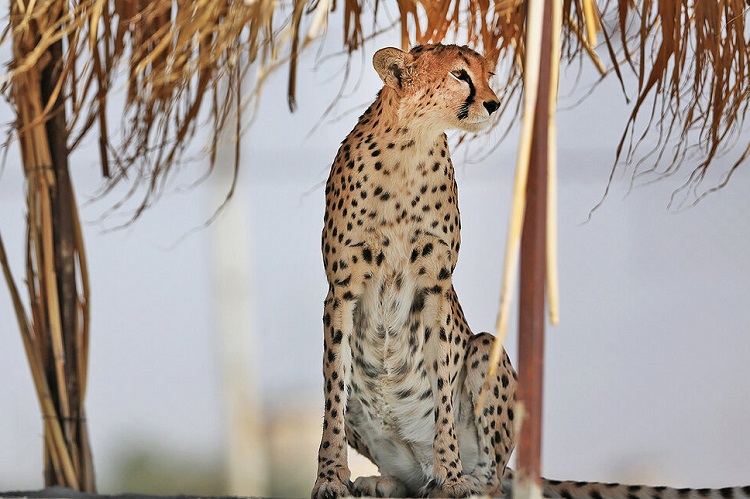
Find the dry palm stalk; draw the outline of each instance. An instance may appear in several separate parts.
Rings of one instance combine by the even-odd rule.
[[[64,437],[51,392],[45,376],[44,366],[39,354],[36,344],[37,336],[27,318],[24,307],[10,270],[4,246],[0,237],[0,266],[2,266],[6,282],[10,291],[26,354],[31,370],[33,380],[38,396],[45,424],[45,441],[50,451],[50,458],[53,462],[55,472],[60,476],[58,483],[69,483],[71,487],[77,488],[77,479],[72,460],[64,445]]]
[[[597,46],[597,40],[598,20],[596,16],[596,6],[594,0],[582,0],[583,8],[583,15],[586,21],[587,42],[589,46]]]
[[[548,128],[548,169],[547,202],[546,265],[547,281],[546,286],[550,321],[553,326],[559,322],[559,290],[558,267],[558,226],[557,207],[558,203],[557,188],[557,133],[556,118],[560,67],[562,20],[562,11],[559,2],[552,2],[552,33],[551,60],[549,93]]]
[[[63,66],[59,64],[62,48],[59,39],[50,44],[35,64],[14,75],[11,84],[11,99],[18,113],[18,135],[26,179],[28,215],[26,278],[30,293],[31,323],[27,318],[3,255],[6,280],[12,294],[16,313],[44,418],[46,483],[90,491],[94,490],[93,469],[83,408],[86,372],[87,334],[87,290],[79,296],[76,279],[87,280],[82,273],[80,228],[67,169],[66,125],[61,95]],[[49,31],[49,25],[57,25],[64,12],[63,4],[44,6],[14,2],[11,9],[12,32],[14,57],[19,60],[22,55],[36,50],[35,41]],[[45,10],[45,16],[36,16],[36,9]]]

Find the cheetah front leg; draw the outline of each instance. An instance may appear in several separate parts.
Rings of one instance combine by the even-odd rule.
[[[502,495],[501,482],[509,459],[515,445],[514,412],[516,381],[516,374],[505,351],[497,375],[484,386],[488,371],[494,337],[486,332],[471,337],[467,346],[467,354],[464,365],[466,372],[464,386],[469,399],[469,404],[476,430],[479,455],[476,467],[467,478],[474,489],[484,488],[484,494],[495,495]],[[488,389],[482,410],[476,415],[475,407],[481,392]]]
[[[350,471],[348,467],[348,457],[344,418],[347,398],[347,387],[351,370],[351,355],[349,340],[353,327],[353,312],[355,304],[350,291],[341,293],[332,285],[324,304],[324,360],[323,369],[324,373],[325,407],[322,437],[318,457],[318,475],[311,495],[312,499],[332,499],[350,495]]]
[[[454,410],[452,365],[453,358],[452,347],[453,333],[451,329],[453,320],[446,294],[450,293],[450,287],[448,291],[442,290],[436,295],[438,313],[427,346],[426,359],[432,368],[430,377],[435,405],[434,413],[435,419],[435,433],[433,443],[433,484],[434,490],[430,491],[431,495],[442,497],[464,497],[470,495],[472,492],[463,475],[463,468],[459,452]]]
[[[433,445],[433,469],[431,482],[427,484],[423,492],[440,497],[464,497],[473,493],[463,475],[463,466],[460,458],[456,428],[453,395],[453,384],[460,368],[456,355],[458,351],[454,351],[453,344],[459,332],[454,330],[454,321],[451,301],[454,296],[451,277],[452,261],[452,254],[447,244],[438,238],[422,236],[423,246],[415,248],[416,259],[412,258],[419,277],[420,286],[427,295],[423,313],[425,340],[425,357],[433,395],[435,423]]]

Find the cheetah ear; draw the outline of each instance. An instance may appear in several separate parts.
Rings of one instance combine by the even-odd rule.
[[[484,62],[485,66],[487,72],[493,75],[496,70],[497,66],[497,58],[494,54],[490,54],[490,55],[485,56]]]
[[[396,48],[384,48],[377,51],[373,57],[373,63],[374,67],[385,84],[397,90],[401,90],[404,83],[411,81],[411,73],[410,64],[413,58],[412,55]]]

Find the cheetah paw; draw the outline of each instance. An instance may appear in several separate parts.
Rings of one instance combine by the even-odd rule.
[[[336,499],[350,496],[349,488],[341,480],[337,479],[319,478],[316,482],[311,494],[311,499]]]
[[[407,488],[401,481],[394,477],[372,476],[368,477],[360,477],[355,480],[353,487],[353,493],[357,496],[365,496],[382,498],[383,497],[407,497]]]
[[[464,482],[444,482],[440,487],[436,487],[432,490],[431,495],[433,497],[456,498],[462,498],[470,496],[473,493],[469,485]]]

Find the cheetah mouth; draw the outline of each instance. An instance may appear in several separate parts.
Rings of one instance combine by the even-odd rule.
[[[468,124],[482,124],[489,123],[491,119],[483,117],[472,119],[467,119],[463,120],[463,123]]]
[[[467,124],[476,124],[474,125],[488,123],[491,121],[491,117],[484,113],[483,115],[482,112],[470,115],[468,113],[462,116],[460,114],[458,117],[461,122]]]
[[[488,117],[478,117],[473,119],[465,119],[461,121],[462,128],[463,127],[475,129],[481,129],[485,128],[490,125],[491,121]]]

